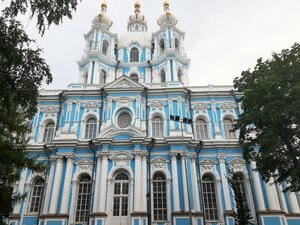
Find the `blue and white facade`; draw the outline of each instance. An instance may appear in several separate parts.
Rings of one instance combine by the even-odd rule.
[[[85,36],[85,45],[84,54],[79,62],[79,82],[71,84],[64,90],[42,90],[37,112],[32,121],[32,131],[28,148],[29,153],[45,163],[48,168],[45,174],[36,174],[25,168],[20,174],[20,180],[15,187],[15,192],[22,194],[27,193],[26,199],[14,205],[9,225],[87,225],[148,225],[150,220],[152,225],[184,225],[189,223],[191,216],[193,225],[234,225],[232,214],[234,207],[233,193],[226,179],[228,168],[239,171],[241,176],[241,187],[253,217],[254,224],[269,225],[300,225],[299,193],[282,193],[283,185],[265,183],[255,170],[255,162],[245,163],[238,141],[238,133],[230,132],[234,119],[238,117],[242,109],[235,102],[231,86],[189,86],[188,71],[190,62],[184,50],[184,33],[176,27],[177,19],[169,10],[169,3],[165,1],[163,15],[158,18],[159,29],[150,36],[147,30],[147,23],[140,10],[140,3],[136,3],[134,14],[129,17],[127,31],[121,38],[110,31],[112,22],[106,14],[107,3],[102,3],[102,12],[94,18],[91,29]],[[170,120],[170,115],[193,119],[191,124],[183,124]],[[200,139],[204,143],[201,151],[197,155]]]

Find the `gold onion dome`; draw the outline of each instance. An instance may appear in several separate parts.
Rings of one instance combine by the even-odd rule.
[[[163,6],[164,10],[164,14],[159,17],[157,21],[158,25],[162,27],[165,26],[174,26],[176,25],[178,21],[176,17],[170,12],[169,11],[169,5],[170,5],[168,1],[164,1]]]
[[[106,30],[109,30],[113,23],[110,18],[106,15],[107,4],[105,1],[101,3],[101,13],[94,17],[92,24],[93,26],[97,26],[101,27]]]

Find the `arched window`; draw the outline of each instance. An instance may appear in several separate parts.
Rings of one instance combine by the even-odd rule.
[[[107,75],[106,71],[102,69],[100,72],[100,84],[106,84],[107,80]]]
[[[175,50],[179,51],[179,41],[176,37],[175,40]]]
[[[106,55],[107,57],[108,53],[109,43],[108,41],[104,39],[102,45],[102,54]]]
[[[136,74],[131,74],[130,77],[130,79],[138,83],[139,81],[138,75]]]
[[[116,217],[126,217],[128,216],[129,206],[128,208],[129,202],[129,176],[124,172],[119,172],[115,177],[114,182],[113,209],[113,216]]]
[[[42,202],[44,189],[44,179],[40,177],[36,179],[35,180],[32,185],[31,195],[29,208],[29,212],[34,213],[38,213],[40,210]]]
[[[164,137],[164,133],[163,118],[160,116],[155,116],[152,120],[152,136],[155,137]]]
[[[214,179],[211,174],[204,174],[202,178],[202,184],[203,196],[204,204],[205,216],[206,220],[210,221],[214,220],[218,220],[218,211],[216,195],[216,191]]]
[[[89,43],[89,50],[92,50],[93,48],[93,40],[90,40]]]
[[[44,133],[43,142],[46,143],[50,143],[52,141],[54,134],[55,129],[55,125],[54,122],[51,122],[47,124],[45,128]]]
[[[95,118],[92,118],[88,119],[86,123],[85,138],[88,139],[92,139],[96,138],[97,130],[97,120]]]
[[[160,54],[162,54],[164,52],[165,48],[165,42],[163,38],[161,40],[160,38],[159,44],[160,50]]]
[[[228,118],[224,118],[226,119],[223,119],[223,127],[224,137],[227,139],[232,139],[236,138],[235,134],[232,130],[234,129],[234,124],[232,120]]]
[[[139,62],[139,50],[135,47],[133,47],[130,51],[130,62]]]
[[[157,221],[166,221],[167,219],[167,199],[166,180],[164,174],[160,173],[156,173],[153,177],[153,212],[154,220]]]
[[[165,71],[163,68],[160,73],[161,81],[161,83],[165,83],[166,81],[166,76]]]
[[[182,83],[182,79],[183,73],[181,69],[179,68],[177,71],[177,77],[178,81]]]
[[[235,174],[234,172],[233,179],[237,181],[239,189],[240,192],[242,196],[244,201],[244,205],[250,210],[250,208],[248,202],[246,191],[244,177],[242,173],[243,172],[236,172]]]
[[[88,221],[88,217],[90,204],[90,200],[91,184],[91,177],[88,175],[86,174],[80,177],[79,181],[78,191],[77,198],[76,211],[75,222],[86,222]]]
[[[198,118],[195,123],[196,133],[196,139],[201,140],[205,140],[209,139],[208,133],[208,129],[207,124],[205,120],[201,118]]]

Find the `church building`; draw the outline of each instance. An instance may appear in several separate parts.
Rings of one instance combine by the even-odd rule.
[[[246,162],[243,158],[243,152],[238,141],[238,132],[231,132],[235,120],[242,112],[241,105],[236,104],[235,98],[241,96],[230,86],[190,86],[188,75],[190,61],[184,47],[185,33],[177,27],[177,19],[170,10],[170,4],[166,0],[163,4],[162,15],[157,19],[158,29],[150,34],[139,2],[134,3],[134,11],[128,20],[126,33],[121,37],[111,31],[113,21],[107,16],[107,3],[101,3],[101,13],[93,18],[91,28],[84,36],[85,47],[82,57],[78,63],[79,71],[79,80],[62,90],[42,90],[38,101],[37,112],[32,121],[32,129],[27,147],[30,155],[47,165],[46,173],[35,173],[26,168],[20,172],[20,179],[15,188],[16,193],[27,194],[25,199],[15,204],[9,219],[9,225],[202,225],[234,225],[233,213],[235,206],[232,190],[227,181],[228,169],[238,172],[240,181],[240,189],[251,212],[253,224],[266,225],[300,225],[299,194],[282,192],[286,184],[265,183],[255,169],[255,162]]]

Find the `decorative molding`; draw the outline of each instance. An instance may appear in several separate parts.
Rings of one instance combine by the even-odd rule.
[[[150,107],[157,107],[155,108],[160,107],[165,107],[166,104],[161,101],[155,100],[148,103],[149,108]]]
[[[41,112],[44,113],[58,113],[59,111],[59,107],[55,106],[41,106],[40,109]]]
[[[210,106],[209,104],[200,103],[192,105],[192,109],[195,110],[207,110],[211,107]]]
[[[121,152],[119,153],[114,154],[108,158],[113,162],[113,166],[124,167],[128,167],[130,166],[130,162],[133,158],[134,157],[130,154],[124,152]]]
[[[92,101],[88,101],[90,102],[83,103],[81,106],[82,108],[87,109],[95,109],[95,108],[97,109],[101,107],[101,103],[100,102]]]
[[[218,108],[222,109],[226,109],[226,110],[230,109],[234,109],[238,106],[233,102],[225,102],[227,103],[223,103],[218,106]]]
[[[151,160],[151,167],[152,171],[155,171],[160,170],[158,171],[164,170],[168,170],[168,166],[167,168],[169,161],[161,157],[157,157]]]

